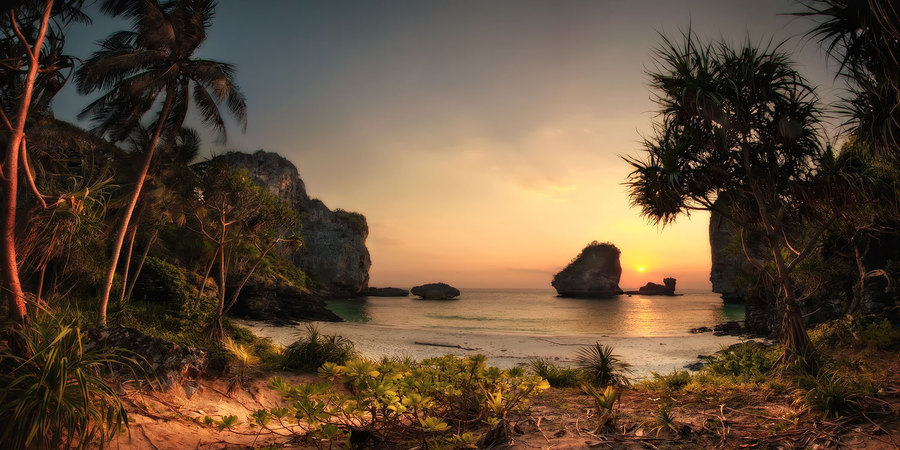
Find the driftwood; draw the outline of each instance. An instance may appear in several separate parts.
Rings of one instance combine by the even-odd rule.
[[[415,346],[416,345],[431,346],[451,348],[455,348],[470,351],[478,350],[478,348],[473,348],[463,347],[459,345],[446,344],[436,343],[424,342],[414,341]]]

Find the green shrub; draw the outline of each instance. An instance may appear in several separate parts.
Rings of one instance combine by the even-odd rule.
[[[65,324],[53,318],[42,317],[26,329],[16,333],[34,357],[26,358],[11,353],[9,349],[0,350],[0,417],[4,417],[0,425],[0,441],[9,448],[86,448],[95,440],[108,443],[121,429],[128,427],[128,417],[116,392],[102,377],[102,371],[110,365],[133,365],[134,361],[122,356],[85,349],[80,328]]]
[[[718,352],[714,355],[706,358],[707,363],[702,370],[712,374],[729,376],[741,381],[764,381],[766,377],[772,370],[778,357],[778,351],[776,347],[763,345],[753,341],[733,345]]]
[[[468,428],[474,424],[485,423],[493,427],[504,422],[509,413],[523,409],[529,398],[548,388],[549,384],[540,377],[525,375],[522,370],[510,371],[486,366],[484,357],[480,355],[464,358],[449,355],[408,364],[391,360],[373,361],[365,359],[351,359],[343,365],[324,363],[319,371],[320,377],[342,382],[349,390],[349,394],[342,393],[330,383],[292,385],[279,378],[274,378],[269,385],[288,401],[289,407],[259,411],[252,417],[258,426],[265,428],[274,417],[279,426],[310,439],[333,441],[345,435],[351,442],[362,445],[360,436],[377,437],[384,446],[399,442],[418,441],[425,447],[476,442]]]
[[[615,429],[615,414],[613,410],[615,403],[619,401],[621,392],[613,386],[607,386],[603,392],[597,391],[591,384],[583,383],[581,386],[582,390],[594,400],[598,421],[598,425],[595,431],[605,431]]]
[[[537,358],[529,361],[526,366],[533,374],[545,379],[549,382],[552,387],[576,387],[580,385],[583,375],[580,369],[564,367],[557,365],[550,361],[541,358]]]
[[[900,335],[900,331],[896,330],[888,319],[884,318],[880,320],[870,320],[857,313],[817,325],[809,333],[812,342],[819,348],[830,349],[838,347],[874,348],[885,349],[895,345]]]
[[[325,363],[343,364],[354,356],[354,347],[351,341],[340,336],[326,335],[321,334],[318,328],[312,324],[308,324],[306,328],[306,335],[289,345],[283,352],[283,368],[287,369],[312,371],[317,369]]]
[[[820,412],[825,418],[834,417],[839,417],[844,414],[855,411],[859,408],[862,395],[858,387],[846,378],[836,374],[825,374],[811,380],[811,388],[805,391],[801,390],[800,395],[806,406],[813,410]]]
[[[674,370],[668,374],[660,374],[656,372],[650,372],[653,378],[645,382],[646,386],[653,389],[658,389],[668,391],[679,391],[691,382],[691,374],[687,371]]]
[[[630,364],[624,362],[620,360],[620,356],[613,354],[613,347],[595,343],[594,345],[583,347],[578,351],[576,360],[579,367],[583,369],[586,376],[590,382],[598,386],[619,385],[628,385],[629,381],[626,374],[631,373]]]

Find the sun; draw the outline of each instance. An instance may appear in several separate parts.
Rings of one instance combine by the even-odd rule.
[[[641,266],[636,269],[640,272],[644,272],[645,270],[646,269],[642,266]]]

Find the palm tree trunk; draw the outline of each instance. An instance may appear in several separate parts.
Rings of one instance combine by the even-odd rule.
[[[158,236],[159,229],[154,229],[139,260],[134,274],[130,277],[127,289],[123,301],[126,302],[131,299],[132,292],[142,270],[145,261],[151,248]]]
[[[100,298],[100,309],[98,322],[101,327],[106,325],[108,302],[117,266],[119,256],[131,217],[141,193],[143,185],[146,180],[155,150],[158,144],[168,116],[172,106],[174,94],[172,86],[169,86],[164,105],[159,117],[159,122],[147,150],[147,155],[130,200],[122,214],[122,218],[116,231],[113,243],[109,268]]]
[[[118,301],[120,308],[124,303],[124,298],[129,280],[130,264],[132,256],[135,238],[137,233],[137,222],[131,227],[127,237],[128,241],[125,257],[123,271],[122,284],[119,295]]]
[[[2,288],[8,300],[9,315],[12,323],[9,344],[10,348],[18,354],[28,356],[29,350],[13,331],[26,327],[28,321],[27,306],[19,277],[15,244],[15,231],[18,185],[18,159],[24,140],[24,129],[30,107],[39,66],[39,57],[48,26],[54,0],[47,0],[45,6],[37,38],[32,48],[22,34],[18,34],[29,53],[29,66],[18,112],[11,130],[3,168],[5,177],[3,181],[3,192],[0,207],[0,227],[2,227],[2,238],[0,238],[0,271],[2,271]],[[15,26],[15,15],[11,13],[13,23]]]

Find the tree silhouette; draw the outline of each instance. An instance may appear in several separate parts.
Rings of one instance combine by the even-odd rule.
[[[193,54],[204,40],[212,19],[215,5],[211,0],[140,1],[106,0],[101,7],[105,13],[132,19],[135,31],[117,31],[100,43],[101,48],[76,72],[76,81],[82,94],[106,89],[105,94],[82,110],[81,117],[90,117],[94,124],[94,131],[115,141],[121,141],[161,102],[150,127],[153,131],[129,202],[123,209],[113,238],[110,264],[100,298],[99,324],[105,325],[107,307],[120,252],[136,205],[139,199],[157,148],[174,140],[181,128],[191,103],[195,105],[204,123],[217,131],[222,142],[226,140],[226,126],[218,106],[223,103],[232,115],[246,127],[246,101],[234,81],[234,67],[215,61],[192,58]]]

